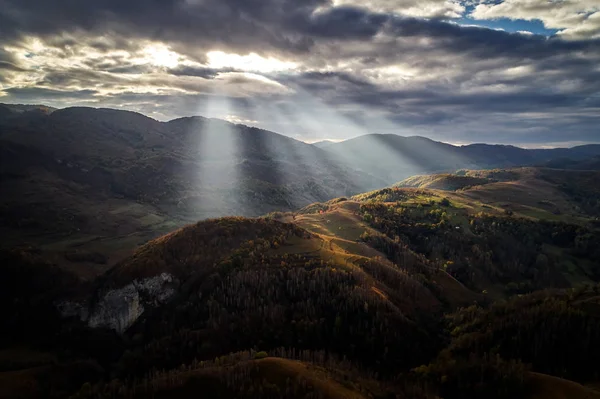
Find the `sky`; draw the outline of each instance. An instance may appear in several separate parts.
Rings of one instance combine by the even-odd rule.
[[[337,141],[369,133],[390,133],[426,136],[439,141],[460,144],[476,142],[513,144],[529,147],[567,146],[600,141],[600,1],[596,0],[111,0],[0,0],[0,102],[50,105],[55,107],[82,106],[117,108],[139,112],[162,121],[192,115],[214,117],[275,131],[308,142],[326,139]]]

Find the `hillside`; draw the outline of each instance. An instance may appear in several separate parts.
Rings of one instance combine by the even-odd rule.
[[[5,116],[9,116],[9,114],[18,114],[29,113],[29,115],[37,114],[50,114],[58,109],[48,106],[44,105],[6,104],[0,103],[0,113]]]
[[[598,394],[590,387],[599,380],[598,369],[590,366],[600,347],[598,300],[598,229],[586,222],[591,216],[579,211],[562,222],[546,216],[553,213],[510,213],[477,191],[499,183],[550,189],[573,207],[576,202],[563,191],[561,179],[592,183],[597,179],[584,172],[566,172],[549,169],[522,168],[509,170],[463,171],[459,173],[471,179],[489,179],[491,183],[455,190],[394,187],[309,205],[295,212],[275,212],[263,218],[230,217],[200,221],[146,243],[90,284],[42,259],[45,253],[26,248],[3,255],[9,278],[3,280],[2,292],[22,305],[5,307],[3,313],[12,325],[0,348],[0,395],[8,397],[30,386],[29,398],[47,397],[42,392],[61,392],[81,398],[124,397],[185,397],[201,392],[228,397],[384,397],[388,395],[410,398],[540,398],[552,391],[556,398],[587,398]],[[528,196],[513,196],[510,209],[526,209]],[[41,278],[30,281],[24,277],[33,273]]]
[[[52,261],[87,278],[93,278],[132,253],[135,248],[150,240],[184,225],[205,218],[237,215],[254,217],[274,211],[291,211],[316,202],[324,202],[340,196],[349,196],[390,185],[411,175],[438,170],[453,171],[466,168],[542,163],[546,160],[568,156],[581,162],[599,152],[599,145],[551,150],[526,150],[508,146],[477,145],[458,147],[419,137],[404,137],[393,135],[369,135],[339,143],[311,145],[272,132],[212,119],[192,117],[160,122],[140,114],[118,110],[75,107],[57,110],[49,107],[5,104],[0,107],[0,180],[3,190],[0,200],[0,235],[6,248],[25,243],[42,249]],[[436,189],[455,189],[486,182],[475,177],[446,175],[444,179],[426,183],[413,179],[403,185]],[[595,210],[596,204],[582,201],[581,207]],[[565,188],[577,196],[585,194],[574,191],[565,182]],[[554,205],[549,204],[546,208],[552,214]]]
[[[197,117],[160,122],[135,113],[104,109],[74,108],[56,110],[0,108],[0,177],[3,189],[0,205],[1,261],[3,277],[0,281],[0,309],[7,328],[0,332],[0,398],[170,398],[198,396],[262,398],[479,398],[484,399],[594,398],[600,375],[593,362],[600,356],[599,284],[600,280],[600,171],[506,166],[522,162],[533,164],[566,154],[589,163],[596,146],[545,151],[482,145],[457,147],[418,137],[368,136],[319,148],[268,131]],[[412,170],[420,173],[389,187],[395,177]],[[330,149],[351,148],[342,157]],[[486,163],[496,169],[468,169]],[[378,142],[376,153],[364,140]],[[424,175],[434,167],[445,172]]]
[[[432,175],[418,175],[405,179],[393,186],[398,187],[407,187],[446,190],[453,191],[470,187],[487,184],[494,181],[489,179],[469,176],[450,174],[436,174]]]
[[[75,266],[62,255],[75,250],[110,257],[108,263],[119,261],[138,245],[187,223],[209,217],[232,215],[255,216],[275,210],[292,210],[313,202],[356,193],[383,185],[383,181],[334,162],[321,149],[268,131],[197,117],[179,119],[163,123],[136,113],[106,109],[72,108],[57,110],[49,114],[13,111],[9,117],[0,117],[0,179],[3,189],[0,205],[0,232],[5,246],[28,242],[51,252],[68,267]],[[83,261],[93,275],[105,269],[102,264]]]
[[[547,162],[543,165],[544,167],[556,169],[588,170],[600,170],[600,156],[597,155],[590,158],[579,160],[568,158],[557,158]]]
[[[411,187],[447,191],[451,191],[446,196],[468,204],[475,204],[477,209],[489,211],[493,209],[526,217],[539,218],[568,222],[593,223],[600,214],[600,192],[597,188],[600,181],[600,172],[589,170],[578,171],[547,168],[518,168],[514,169],[461,170],[454,174],[436,174],[415,176],[397,183],[395,187]]]

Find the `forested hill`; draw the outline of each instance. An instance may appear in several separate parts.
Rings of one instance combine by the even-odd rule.
[[[40,246],[50,246],[60,252],[66,252],[75,239],[84,255],[75,255],[92,273],[104,268],[102,258],[120,259],[141,243],[189,223],[207,218],[232,215],[257,216],[276,210],[292,210],[309,204],[384,186],[385,180],[354,170],[349,166],[332,160],[328,153],[311,145],[275,133],[222,121],[197,117],[160,122],[137,113],[109,109],[71,108],[56,110],[11,105],[3,107],[0,116],[0,182],[3,188],[0,203],[0,236],[5,247],[25,242]]]
[[[457,147],[420,137],[404,137],[393,135],[368,135],[339,143],[328,142],[311,145],[269,131],[202,117],[181,118],[168,122],[160,122],[137,113],[119,110],[76,107],[56,110],[45,105],[0,105],[0,180],[3,190],[0,200],[0,236],[9,247],[23,241],[64,250],[76,234],[86,252],[121,254],[146,241],[188,223],[207,218],[234,215],[255,217],[272,211],[291,211],[312,203],[355,194],[391,185],[412,175],[440,171],[452,172],[462,168],[480,168],[531,165],[567,157],[575,162],[600,154],[600,145],[551,150],[527,150],[509,146],[474,145]]]
[[[3,329],[0,353],[0,397],[74,397],[78,398],[185,397],[204,394],[220,397],[274,398],[304,397],[509,398],[596,398],[600,373],[594,362],[600,355],[600,256],[597,245],[600,235],[595,218],[561,182],[594,182],[598,177],[585,172],[527,168],[514,170],[464,171],[460,175],[489,180],[488,184],[441,189],[394,187],[313,204],[293,212],[276,212],[261,218],[228,217],[197,222],[148,242],[95,280],[83,282],[71,272],[53,264],[38,248],[23,248],[1,253],[5,279],[1,279],[2,311],[9,328]],[[527,195],[526,187],[540,191],[559,208],[560,214]],[[515,187],[508,201],[498,185]]]

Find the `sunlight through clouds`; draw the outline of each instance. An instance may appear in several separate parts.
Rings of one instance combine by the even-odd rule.
[[[517,138],[531,134],[516,115],[522,110],[546,113],[550,117],[543,123],[556,137],[566,132],[591,141],[597,134],[600,47],[596,39],[600,14],[597,1],[500,0],[495,3],[447,0],[347,0],[296,2],[289,0],[240,2],[234,6],[214,0],[154,2],[152,7],[120,6],[122,2],[96,2],[84,5],[58,0],[59,8],[40,1],[37,7],[26,7],[22,1],[6,0],[15,13],[5,14],[0,27],[4,41],[0,46],[0,95],[6,103],[42,103],[59,108],[74,105],[114,106],[157,116],[164,120],[205,112],[196,108],[195,99],[218,93],[233,104],[249,101],[264,105],[272,112],[283,110],[281,104],[292,104],[297,115],[282,114],[286,118],[251,118],[243,110],[221,113],[217,116],[291,135],[302,133],[305,141],[348,138],[368,132],[424,135],[438,139],[447,134],[484,140],[485,135]],[[566,114],[585,110],[590,114],[575,122]],[[301,87],[322,101],[310,100],[297,86]],[[492,120],[496,124],[493,130],[487,127]],[[98,16],[96,25],[88,23]]]
[[[238,142],[235,136],[237,133],[231,124],[222,120],[212,119],[207,119],[195,125],[194,131],[190,132],[196,143],[198,157],[195,161],[197,165],[196,186],[193,190],[197,193],[194,197],[193,205],[197,213],[209,217],[221,214],[231,213],[231,209],[241,209],[240,189],[242,182],[238,171],[239,153]],[[233,113],[230,100],[216,87],[198,109],[198,114],[213,118],[224,119]],[[220,197],[223,200],[215,200]]]
[[[179,63],[180,55],[172,51],[166,46],[163,44],[153,44],[145,47],[143,52],[146,56],[149,63],[156,66],[172,68],[176,67]]]
[[[465,10],[463,2],[455,0],[406,0],[402,1],[392,0],[333,0],[334,6],[349,5],[363,7],[380,12],[393,12],[404,15],[414,17],[437,17],[456,18],[460,17]]]
[[[246,55],[231,54],[220,51],[212,51],[207,53],[208,63],[208,67],[215,68],[232,68],[237,70],[249,72],[266,73],[291,70],[297,68],[298,64],[293,62],[285,62],[271,57],[265,58],[255,53],[251,53]]]

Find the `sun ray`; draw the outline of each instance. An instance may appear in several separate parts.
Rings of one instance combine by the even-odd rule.
[[[224,119],[231,112],[229,99],[220,93],[215,91],[208,95],[200,109],[200,113],[209,118],[204,120],[197,134],[198,157],[197,162],[198,167],[197,180],[197,195],[195,203],[198,213],[204,217],[214,217],[226,214],[245,214],[244,210],[238,195],[240,180],[237,172],[238,154],[237,142],[235,138],[236,133],[230,123],[214,118],[218,117]]]

